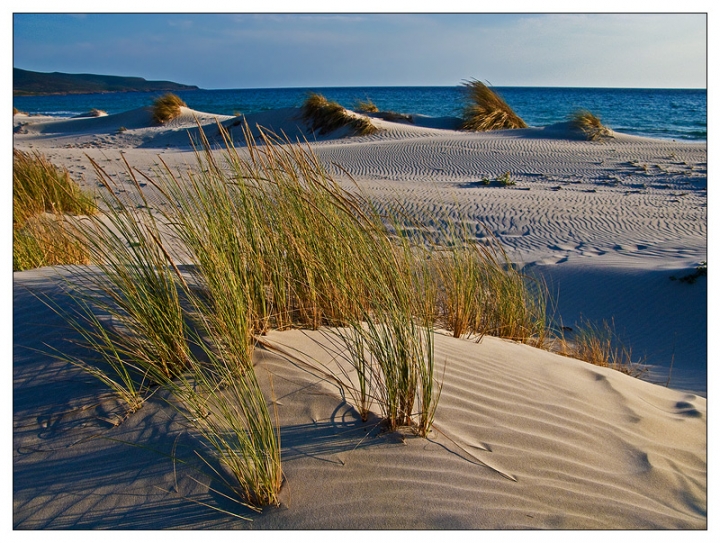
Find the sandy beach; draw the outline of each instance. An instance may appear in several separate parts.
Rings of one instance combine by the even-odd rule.
[[[306,143],[343,186],[381,203],[402,202],[407,210],[424,214],[429,231],[446,221],[464,222],[480,242],[492,234],[522,271],[544,280],[554,301],[551,313],[568,330],[583,319],[612,322],[619,336],[651,369],[642,379],[501,338],[455,339],[440,329],[435,332],[435,356],[445,372],[433,430],[426,440],[407,432],[385,432],[376,413],[363,423],[337,384],[313,368],[334,366],[326,332],[305,330],[273,331],[264,336],[253,357],[264,396],[278,408],[284,479],[279,506],[251,513],[225,498],[194,451],[199,446],[183,419],[162,400],[162,390],[120,424],[113,418],[118,400],[97,380],[47,354],[48,348],[65,348],[73,333],[37,295],[46,295],[61,307],[70,303],[62,287],[71,268],[56,267],[13,273],[13,525],[15,529],[441,529],[707,529],[707,278],[689,284],[678,280],[707,262],[707,144],[648,139],[614,133],[611,138],[590,142],[568,124],[481,133],[453,131],[449,120],[415,116],[412,123],[371,119],[379,131],[370,136],[348,137],[342,129],[320,137],[303,125],[295,108],[248,115],[246,122]],[[152,177],[162,162],[179,171],[197,166],[190,143],[201,125],[211,142],[218,142],[220,122],[242,150],[241,118],[184,109],[178,118],[156,127],[148,108],[100,117],[61,120],[20,114],[14,116],[14,148],[42,153],[90,191],[100,190],[89,158],[131,190],[123,176],[124,161]],[[170,205],[148,186],[150,202],[159,209]],[[235,518],[228,511],[250,517],[251,521]]]

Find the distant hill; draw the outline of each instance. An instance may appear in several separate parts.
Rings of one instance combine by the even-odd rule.
[[[87,74],[43,73],[13,68],[13,95],[71,94],[144,91],[166,91],[197,90],[197,86],[184,85],[167,81],[148,81],[143,78]]]

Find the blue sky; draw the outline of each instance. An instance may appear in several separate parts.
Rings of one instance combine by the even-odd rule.
[[[496,86],[576,86],[702,88],[706,86],[706,18],[704,14],[253,14],[14,14],[13,19],[13,66],[29,70],[136,76],[154,80],[168,80],[210,88],[236,88],[404,85],[455,85],[466,79],[480,79]]]

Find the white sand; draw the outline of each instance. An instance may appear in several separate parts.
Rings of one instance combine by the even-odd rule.
[[[384,130],[373,136],[349,139],[333,133],[317,141],[297,120],[297,110],[279,110],[246,118],[294,138],[307,138],[325,164],[336,163],[354,178],[360,189],[383,202],[397,199],[413,210],[427,210],[429,226],[445,220],[465,220],[481,240],[485,226],[505,244],[513,260],[546,278],[558,301],[557,314],[568,327],[581,318],[614,320],[617,331],[655,367],[650,379],[664,384],[673,360],[670,388],[492,337],[478,344],[437,335],[435,356],[447,366],[435,433],[429,439],[380,433],[375,421],[362,426],[337,389],[276,352],[258,350],[256,357],[261,378],[272,372],[281,423],[286,480],[279,509],[268,509],[250,525],[201,505],[232,507],[203,486],[209,474],[166,459],[178,434],[177,456],[192,461],[193,441],[169,409],[155,399],[115,429],[99,419],[115,405],[98,383],[57,361],[22,347],[58,344],[64,333],[57,318],[24,288],[46,289],[62,302],[55,268],[14,274],[14,527],[19,528],[410,528],[707,528],[707,421],[706,417],[707,279],[688,285],[668,278],[689,273],[707,257],[707,156],[705,144],[652,140],[620,135],[603,142],[585,142],[564,125],[488,134],[463,134],[418,118],[416,125],[374,120]],[[149,113],[143,109],[118,115],[68,120],[15,116],[15,147],[39,150],[94,190],[97,186],[87,155],[111,172],[122,172],[121,150],[130,164],[149,173],[162,160],[180,170],[195,162],[187,144],[197,116],[212,139],[218,134],[213,115],[189,111],[164,127],[151,127]],[[316,353],[313,363],[328,363],[316,343],[324,337],[317,333],[271,333],[266,341],[287,352]],[[242,139],[238,118],[219,116],[238,142]],[[517,183],[512,186],[483,185],[507,173]]]

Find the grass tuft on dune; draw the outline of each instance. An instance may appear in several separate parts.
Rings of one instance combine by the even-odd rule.
[[[377,128],[365,117],[357,117],[348,114],[346,110],[338,102],[329,101],[322,95],[315,93],[310,93],[302,106],[302,117],[304,121],[308,123],[311,129],[322,135],[328,134],[344,127],[349,127],[351,131],[352,135],[369,135],[377,132]]]
[[[463,82],[466,92],[467,103],[463,113],[462,129],[470,131],[487,131],[494,130],[527,128],[527,125],[495,91],[480,81],[474,80]]]
[[[557,350],[560,354],[584,361],[597,366],[611,368],[633,377],[641,377],[649,370],[643,360],[634,360],[632,350],[620,341],[615,330],[614,324],[603,321],[601,325],[583,319],[572,332],[572,340],[567,339],[564,333],[558,340],[559,346]]]
[[[366,113],[375,113],[380,112],[378,108],[369,98],[365,100],[358,100],[355,106],[355,110],[359,112]]]
[[[71,179],[67,171],[60,171],[38,152],[30,153],[13,150],[13,270],[18,271],[51,265],[79,263],[89,263],[89,255],[86,248],[68,233],[69,223],[68,215],[89,215],[95,213],[96,207],[91,197],[87,194]]]
[[[168,93],[154,100],[152,108],[152,114],[154,122],[160,125],[164,124],[174,119],[180,115],[181,111],[181,107],[187,107],[187,104],[180,98],[176,94]]]
[[[586,110],[579,110],[570,115],[570,121],[572,126],[580,130],[584,133],[588,140],[595,141],[605,138],[613,138],[612,132],[610,129],[603,125],[600,118],[594,114]]]

